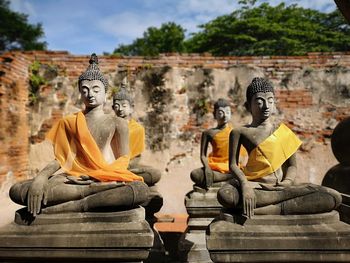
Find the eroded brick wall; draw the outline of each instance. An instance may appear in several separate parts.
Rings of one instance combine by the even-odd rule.
[[[174,69],[194,70],[201,69],[210,71],[217,70],[229,70],[233,68],[251,68],[260,72],[275,84],[278,103],[278,110],[281,117],[288,125],[304,139],[313,138],[321,142],[329,138],[336,122],[340,121],[350,113],[349,97],[349,87],[341,83],[335,88],[340,90],[330,92],[331,96],[327,101],[327,91],[319,91],[316,85],[312,85],[315,81],[324,78],[324,83],[334,76],[339,78],[340,74],[348,74],[350,70],[350,52],[347,53],[311,53],[307,56],[285,57],[281,56],[241,57],[214,57],[207,54],[165,54],[153,59],[138,57],[125,57],[103,56],[99,57],[101,71],[108,75],[115,75],[119,69],[126,69],[131,79],[136,80],[141,72],[152,69],[167,67]],[[41,52],[17,52],[5,53],[0,56],[0,102],[1,110],[0,114],[2,122],[0,129],[0,181],[11,170],[17,178],[26,177],[29,147],[42,141],[46,132],[52,127],[53,123],[67,113],[82,106],[76,100],[66,103],[77,94],[72,90],[76,89],[77,78],[86,68],[90,56],[75,56],[65,52],[57,52],[43,51]],[[35,60],[44,65],[55,67],[57,75],[54,81],[44,85],[40,88],[41,100],[44,104],[46,98],[54,98],[43,109],[45,113],[28,104],[28,68]],[[180,136],[186,136],[185,132],[194,133],[193,138],[197,144],[200,137],[200,132],[212,125],[214,121],[199,123],[188,111],[188,105],[180,98],[188,92],[181,86],[172,91],[176,103],[184,103],[177,108],[184,111],[179,113],[180,119],[184,113],[190,115],[184,125],[179,125]],[[31,128],[31,120],[33,113],[44,116],[35,129]],[[176,154],[169,157],[170,161],[177,158]],[[307,112],[308,117],[305,121],[303,112]],[[233,103],[233,107],[238,107],[238,103]],[[313,119],[313,113],[319,117]],[[300,79],[306,80],[300,84]]]
[[[26,177],[28,166],[28,149],[29,151],[28,136],[29,132],[28,125],[28,110],[27,106],[28,96],[28,66],[29,62],[26,55],[19,53],[8,53],[0,56],[0,117],[1,121],[0,128],[0,183],[3,181],[8,172],[12,172],[18,178],[22,178]]]

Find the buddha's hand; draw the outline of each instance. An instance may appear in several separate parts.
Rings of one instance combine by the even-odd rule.
[[[259,184],[263,190],[268,191],[282,191],[286,187],[280,184],[276,185],[273,185],[261,183]]]
[[[39,214],[42,204],[42,202],[45,206],[47,204],[48,194],[48,188],[47,186],[48,182],[48,178],[45,176],[37,176],[33,181],[30,186],[28,190],[27,202],[28,210],[34,217],[38,214]]]
[[[65,177],[69,180],[68,181],[67,183],[72,184],[85,185],[89,185],[94,182],[96,181],[94,180],[93,179],[93,178],[87,175],[80,175],[79,177],[77,176],[67,176]]]
[[[208,187],[212,186],[213,182],[213,178],[214,176],[213,171],[209,168],[205,168],[205,182],[206,188],[210,188]]]
[[[245,184],[246,185],[242,185],[242,189],[243,205],[243,210],[244,214],[250,218],[254,215],[254,210],[256,207],[256,196],[253,188]]]
[[[283,182],[278,183],[278,187],[279,186],[287,187],[293,185],[293,180],[287,178],[282,181]]]

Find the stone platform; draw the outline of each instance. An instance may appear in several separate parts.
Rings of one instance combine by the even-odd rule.
[[[350,262],[350,225],[340,221],[338,211],[333,211],[325,214],[283,216],[273,215],[255,216],[251,220],[241,216],[226,213],[222,213],[219,220],[214,221],[209,225],[206,236],[207,244],[211,259],[215,262],[312,262],[320,261],[331,262]]]
[[[185,205],[188,215],[189,213],[188,228],[186,232],[179,241],[179,251],[181,262],[204,263],[208,263],[212,262],[210,258],[209,253],[206,247],[205,232],[206,229],[213,219],[219,215],[222,208],[221,204],[217,201],[217,192],[224,183],[216,183],[207,190],[194,186],[192,191],[187,194],[185,198]]]
[[[217,197],[217,193],[220,188],[222,184],[218,182],[215,186],[211,187],[207,191],[198,187],[194,186],[194,190],[186,194],[185,201],[185,206],[190,218],[213,218],[219,215],[222,207],[220,203],[218,202]]]
[[[153,244],[153,233],[145,219],[145,212],[143,208],[140,207],[130,210],[115,212],[98,212],[76,213],[48,214],[40,214],[35,219],[29,216],[25,209],[17,210],[14,222],[0,229],[0,261],[13,262],[46,262],[50,261],[71,262],[105,262],[109,261],[118,262],[141,262],[148,257],[149,251]]]

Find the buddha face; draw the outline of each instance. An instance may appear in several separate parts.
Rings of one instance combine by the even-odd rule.
[[[128,100],[114,100],[113,103],[113,108],[117,116],[122,118],[126,118],[130,117],[133,112],[133,108]]]
[[[271,116],[274,111],[275,107],[275,98],[273,93],[271,92],[259,92],[255,94],[252,96],[250,104],[250,109],[249,109],[253,117],[253,119],[263,121],[267,119]]]
[[[106,93],[104,85],[100,80],[82,80],[80,84],[80,88],[79,88],[83,102],[87,108],[94,108],[96,107],[104,104],[106,100]]]
[[[217,120],[219,126],[224,124],[228,123],[228,122],[231,118],[231,110],[230,106],[226,106],[224,107],[218,107],[216,110],[214,115],[216,120]]]

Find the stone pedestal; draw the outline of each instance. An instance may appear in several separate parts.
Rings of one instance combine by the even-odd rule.
[[[41,262],[57,261],[64,262],[80,261],[85,262],[141,262],[146,259],[153,244],[153,233],[145,219],[145,213],[143,207],[139,207],[134,209],[117,212],[98,212],[76,213],[48,214],[40,214],[34,219],[23,209],[17,211],[14,222],[0,229],[0,261]]]
[[[217,199],[217,193],[223,183],[217,183],[206,191],[198,187],[194,186],[194,190],[188,193],[185,198],[185,206],[189,215],[188,228],[186,232],[181,239],[179,245],[179,251],[181,262],[198,262],[205,263],[212,262],[210,259],[209,253],[206,247],[205,234],[205,230],[214,218],[220,214],[222,207]]]
[[[255,216],[251,220],[242,216],[222,213],[219,220],[215,221],[209,225],[206,238],[207,244],[211,259],[215,262],[296,262],[314,262],[318,261],[333,262],[350,262],[350,226],[339,220],[339,215],[337,211],[333,211],[329,213],[309,215],[293,215],[287,216],[273,215]]]
[[[149,224],[153,232],[154,236],[154,241],[148,258],[145,262],[150,263],[157,262],[163,262],[165,257],[165,252],[164,243],[158,231],[154,228],[154,224],[157,222],[157,218],[153,215],[159,211],[163,205],[163,198],[159,192],[156,185],[154,185],[149,187],[150,192],[149,195],[149,200],[145,203],[141,205],[145,208],[146,214],[146,220]]]

